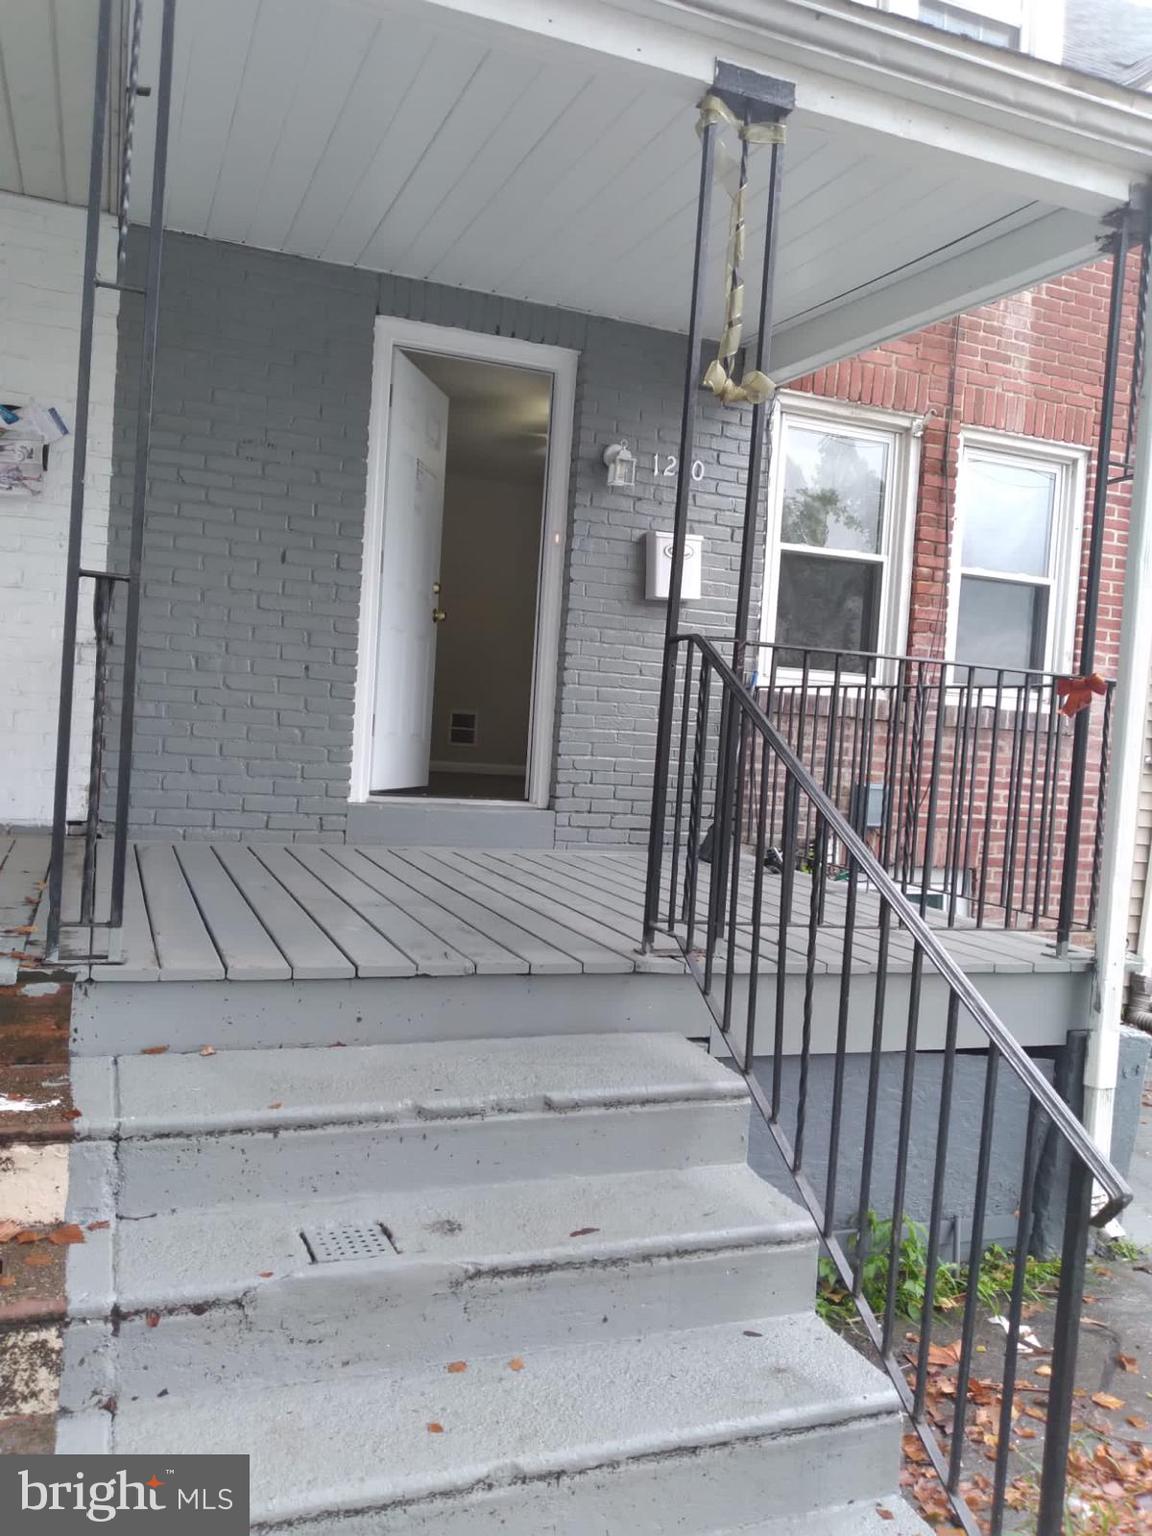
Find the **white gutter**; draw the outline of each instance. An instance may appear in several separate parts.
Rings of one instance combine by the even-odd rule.
[[[577,49],[595,69],[601,60],[619,75],[622,91],[664,83],[690,104],[713,74],[718,58],[796,81],[796,122],[834,131],[844,127],[861,135],[862,153],[883,151],[884,139],[902,142],[911,154],[956,156],[974,169],[1009,175],[1021,196],[1097,215],[1126,202],[1131,182],[1152,177],[1152,98],[1012,51],[982,45],[903,18],[837,0],[548,0],[430,0],[456,17],[455,25],[492,38],[511,27],[544,49]],[[359,0],[374,11],[397,6],[426,10],[429,0]]]
[[[1037,127],[1057,133],[1069,154],[1085,151],[1115,163],[1114,155],[1143,157],[1152,150],[1152,103],[1146,94],[1015,51],[979,43],[891,13],[872,11],[843,0],[691,0],[617,0],[622,7],[658,14],[662,9],[731,22],[774,44],[781,58],[799,47],[822,70],[861,83],[865,78],[900,97],[947,94],[952,111],[988,126],[991,113],[1007,115],[1031,138]]]
[[[1090,1032],[1085,1077],[1085,1123],[1097,1146],[1110,1156],[1122,1013],[1125,1002],[1129,906],[1143,760],[1150,666],[1152,662],[1152,506],[1152,370],[1146,371],[1139,406],[1116,690],[1114,701],[1111,769],[1105,819],[1096,943],[1096,969],[1088,1024]]]

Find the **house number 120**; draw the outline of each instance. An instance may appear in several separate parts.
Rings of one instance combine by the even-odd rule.
[[[678,457],[674,455],[664,455],[654,453],[654,467],[655,475],[659,478],[675,478],[678,470]],[[693,461],[691,469],[691,477],[693,481],[700,482],[704,474],[704,464],[698,459]]]

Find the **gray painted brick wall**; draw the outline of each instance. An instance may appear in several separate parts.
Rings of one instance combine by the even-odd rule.
[[[643,533],[670,525],[675,480],[654,476],[653,455],[677,452],[684,343],[679,336],[564,311],[176,235],[166,245],[146,537],[133,810],[136,834],[166,837],[342,839],[351,756],[374,315],[378,312],[571,348],[580,351],[553,788],[561,842],[638,842],[646,835],[664,609],[643,599]],[[740,467],[748,426],[743,413],[705,405],[697,452],[705,468],[694,498],[693,531],[705,534],[704,600],[690,609],[694,628],[730,633],[743,510]],[[132,447],[139,305],[123,306],[111,542],[123,560],[127,525],[126,470]],[[609,493],[601,457],[606,444],[626,437],[639,459],[635,491]]]

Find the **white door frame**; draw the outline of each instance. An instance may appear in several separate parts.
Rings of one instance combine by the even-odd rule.
[[[375,320],[373,374],[370,420],[350,801],[379,801],[389,797],[371,794],[370,782],[379,605],[379,570],[382,551],[390,384],[396,348],[522,367],[551,375],[553,382],[539,565],[525,803],[545,808],[550,799],[575,397],[577,351],[387,316]],[[486,802],[469,800],[472,806]]]

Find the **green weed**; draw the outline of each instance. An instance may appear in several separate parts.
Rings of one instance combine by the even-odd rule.
[[[905,1220],[896,1248],[895,1311],[902,1318],[917,1319],[922,1313],[928,1286],[928,1245],[926,1229],[917,1223]],[[861,1293],[874,1312],[881,1313],[886,1306],[894,1225],[870,1212],[861,1277]],[[1014,1256],[998,1244],[986,1248],[976,1277],[977,1297],[982,1308],[991,1314],[1003,1311],[1010,1301],[1015,1265]],[[826,1321],[843,1325],[855,1320],[855,1305],[830,1258],[820,1259],[817,1310]],[[936,1312],[943,1314],[963,1306],[970,1288],[969,1265],[939,1261],[936,1268],[933,1301]],[[1060,1260],[1040,1260],[1029,1255],[1024,1268],[1024,1302],[1034,1303],[1052,1295],[1059,1280]]]

